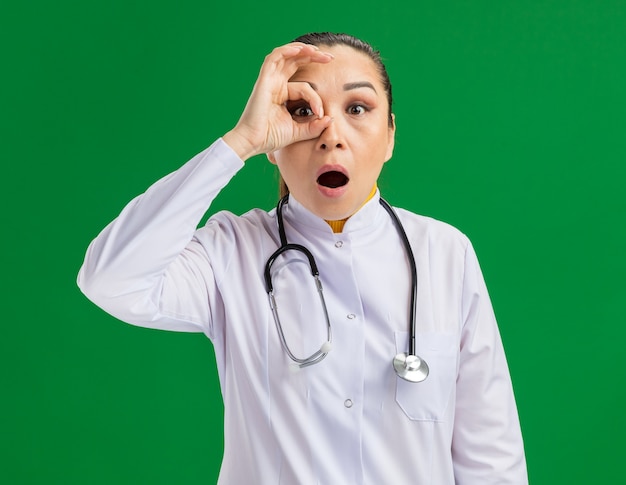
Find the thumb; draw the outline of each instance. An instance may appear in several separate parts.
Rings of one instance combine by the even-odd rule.
[[[307,140],[319,137],[326,128],[333,122],[333,118],[329,116],[325,116],[320,119],[316,119],[308,123],[302,123],[296,124],[297,128],[295,132],[296,141],[300,141]]]

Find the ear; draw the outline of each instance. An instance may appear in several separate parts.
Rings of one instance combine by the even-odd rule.
[[[392,124],[388,128],[388,142],[386,154],[385,159],[385,163],[391,158],[395,144],[395,131],[396,129],[395,114],[392,113],[391,116],[392,120]]]
[[[274,152],[268,152],[266,155],[270,163],[276,165],[276,160]]]

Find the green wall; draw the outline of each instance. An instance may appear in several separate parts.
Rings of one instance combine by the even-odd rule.
[[[152,331],[119,323],[83,298],[74,281],[88,243],[127,201],[231,128],[244,105],[264,55],[275,46],[311,30],[346,31],[365,38],[383,51],[394,85],[398,129],[395,155],[383,172],[380,189],[392,203],[454,224],[473,239],[492,295],[513,376],[526,443],[531,484],[614,484],[623,476],[626,393],[624,384],[626,200],[626,0],[393,2],[257,2],[75,0],[15,2],[0,5],[0,155],[2,163],[2,289],[0,481],[12,484],[213,484],[218,473],[222,446],[222,406],[210,342],[203,336]],[[241,212],[254,205],[269,208],[275,203],[274,169],[260,157],[250,162],[214,206]]]

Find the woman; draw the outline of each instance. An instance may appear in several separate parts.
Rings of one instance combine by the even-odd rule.
[[[225,409],[225,448],[219,483],[318,484],[381,484],[401,482],[425,484],[527,484],[523,446],[509,374],[492,308],[473,249],[467,238],[449,225],[396,209],[411,247],[403,245],[402,231],[381,204],[376,182],[383,165],[392,156],[395,128],[389,79],[379,56],[368,44],[347,35],[308,34],[268,54],[239,123],[211,146],[137,198],[91,243],[79,275],[79,285],[88,297],[117,318],[140,326],[181,331],[204,332],[214,344]],[[195,229],[212,200],[249,157],[262,153],[277,165],[290,196],[274,211],[253,210],[239,217],[227,212],[215,213],[203,228]],[[424,360],[407,358],[413,283],[409,264],[415,259],[418,277],[415,352]],[[311,251],[324,292],[318,297],[307,252],[301,246]],[[392,362],[396,353],[402,357],[397,376]],[[279,254],[274,251],[286,244],[299,245]],[[267,291],[271,286],[274,300],[269,305]]]

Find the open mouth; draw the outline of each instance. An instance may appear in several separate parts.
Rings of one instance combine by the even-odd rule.
[[[317,183],[322,186],[330,188],[336,188],[344,186],[348,183],[349,179],[344,173],[337,171],[329,171],[320,175],[317,180]]]

